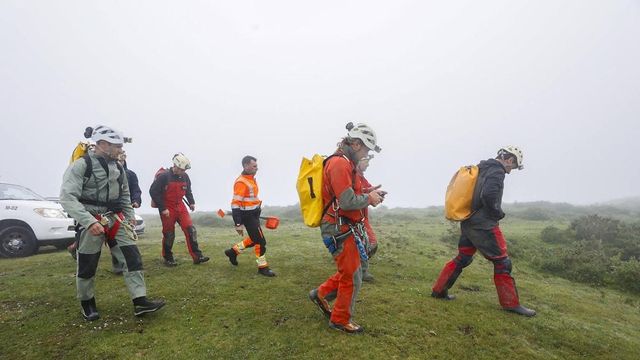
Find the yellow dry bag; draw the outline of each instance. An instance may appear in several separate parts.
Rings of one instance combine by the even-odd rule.
[[[70,163],[72,163],[78,159],[83,157],[87,152],[91,144],[87,141],[80,141],[76,147],[74,149],[71,156]]]
[[[447,188],[445,199],[445,216],[448,220],[457,221],[461,221],[467,219],[473,214],[472,207],[473,195],[479,172],[478,166],[473,165],[471,166],[463,166],[454,174]]]
[[[304,223],[310,227],[316,227],[320,225],[321,220],[324,211],[322,195],[322,184],[324,156],[316,154],[311,159],[303,158],[301,163],[296,186],[299,197],[301,211]]]

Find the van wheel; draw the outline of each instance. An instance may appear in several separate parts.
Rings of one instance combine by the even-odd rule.
[[[35,237],[32,232],[28,228],[21,226],[10,226],[0,232],[0,255],[4,257],[23,257],[31,255],[37,250],[37,245]]]

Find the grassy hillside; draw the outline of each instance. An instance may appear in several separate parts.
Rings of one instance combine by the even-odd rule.
[[[455,241],[449,241],[448,227],[437,208],[424,210],[381,210],[373,216],[382,247],[370,265],[377,282],[363,285],[354,319],[367,329],[363,336],[350,336],[328,328],[326,321],[307,297],[308,291],[334,272],[335,268],[315,229],[307,229],[298,222],[285,219],[277,231],[267,231],[269,261],[278,275],[275,279],[257,276],[252,253],[242,254],[239,267],[232,267],[221,252],[240,238],[226,222],[207,216],[196,216],[201,246],[213,261],[199,266],[191,265],[184,241],[176,241],[175,252],[180,265],[176,268],[165,268],[160,261],[160,229],[150,218],[148,232],[138,241],[145,265],[149,295],[166,299],[168,305],[159,312],[140,319],[134,317],[122,279],[111,274],[108,252],[104,250],[97,275],[97,302],[102,318],[90,324],[82,320],[75,297],[74,264],[66,252],[46,250],[32,257],[20,259],[0,259],[0,359],[42,359],[47,358],[118,359],[122,358],[175,359],[229,358],[233,359],[316,358],[436,359],[461,358],[569,359],[574,358],[635,359],[640,349],[640,295],[607,289],[590,287],[537,271],[528,263],[523,244],[545,246],[540,240],[540,231],[548,225],[566,226],[565,220],[533,221],[512,217],[502,224],[514,258],[514,272],[523,304],[536,309],[539,316],[527,319],[500,310],[492,280],[492,264],[478,256],[452,290],[459,298],[450,303],[429,298],[431,284],[445,262],[455,255]]]

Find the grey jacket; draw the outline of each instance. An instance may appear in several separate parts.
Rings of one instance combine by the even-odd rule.
[[[108,172],[104,169],[94,152],[90,150],[88,154],[92,164],[92,172],[89,178],[84,177],[87,166],[85,160],[81,158],[72,163],[64,173],[60,194],[60,202],[66,212],[82,226],[87,228],[97,221],[94,215],[104,213],[108,210],[106,206],[91,205],[81,203],[81,199],[86,199],[92,201],[116,204],[122,210],[127,221],[134,219],[135,214],[131,205],[129,188],[125,173],[122,184],[119,184],[120,171],[115,161],[106,161]]]

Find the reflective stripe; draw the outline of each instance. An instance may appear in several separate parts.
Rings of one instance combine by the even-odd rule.
[[[243,202],[253,202],[260,201],[258,198],[254,197],[243,197],[239,195],[234,195],[233,198],[233,200],[235,200]]]
[[[232,204],[232,209],[237,208],[235,209],[248,210],[253,210],[259,208],[261,204],[259,204],[248,206],[244,206]]]
[[[260,268],[268,266],[265,255],[259,256],[256,260],[257,263]]]

